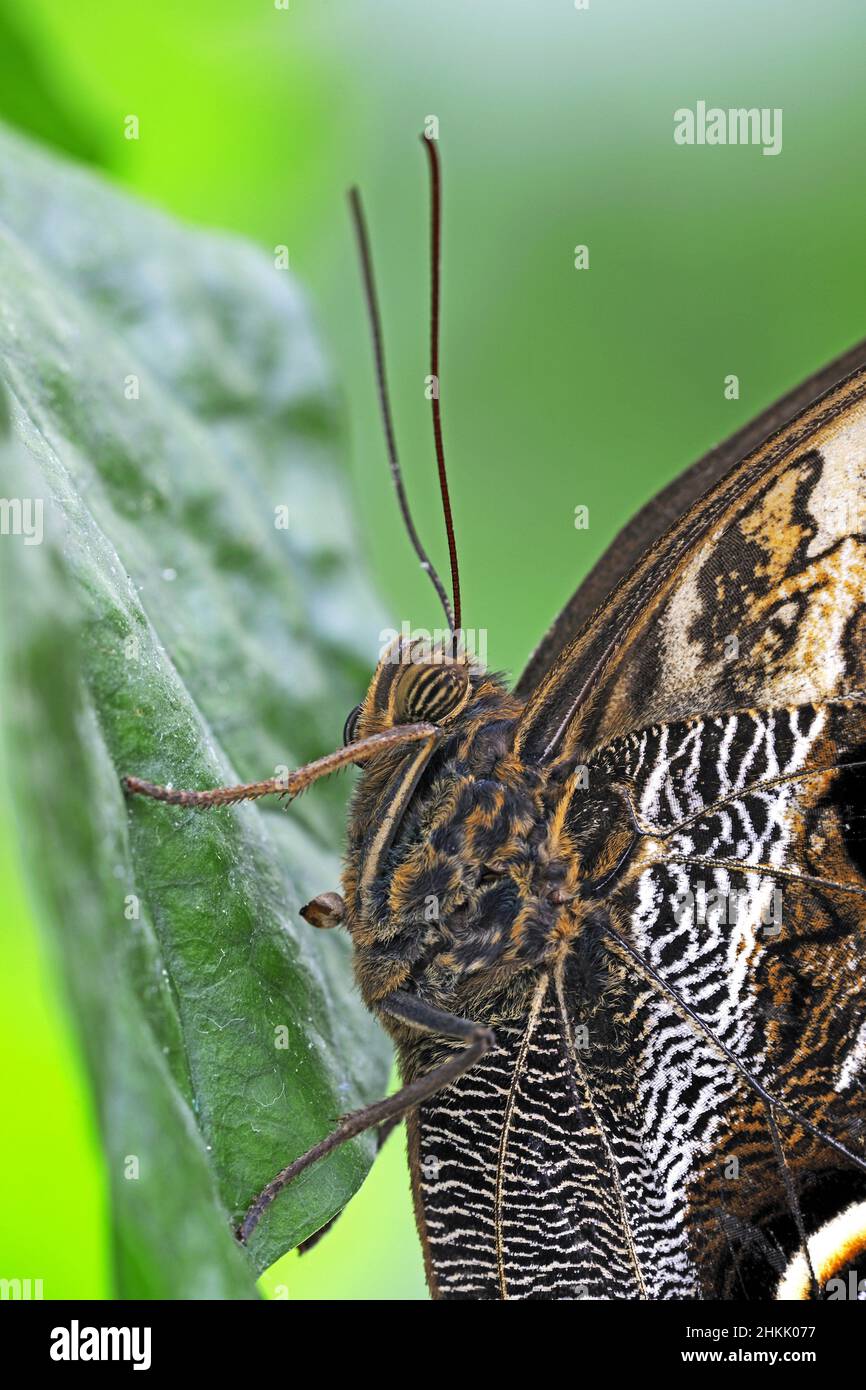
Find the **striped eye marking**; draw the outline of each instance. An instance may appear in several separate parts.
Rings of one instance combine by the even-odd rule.
[[[456,664],[418,664],[410,667],[400,676],[395,695],[395,716],[398,723],[424,721],[435,723],[454,712],[466,702],[470,688],[469,672],[467,666]]]

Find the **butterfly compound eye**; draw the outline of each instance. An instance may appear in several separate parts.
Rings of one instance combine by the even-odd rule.
[[[343,742],[344,746],[354,741],[361,712],[362,706],[359,704],[352,709],[345,722],[343,732]]]
[[[398,722],[425,722],[436,723],[453,712],[464,703],[469,687],[469,673],[467,667],[456,664],[413,665],[402,674],[397,691],[395,712]]]

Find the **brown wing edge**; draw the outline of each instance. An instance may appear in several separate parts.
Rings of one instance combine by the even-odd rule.
[[[723,475],[819,397],[866,364],[866,340],[862,341],[767,408],[764,412],[707,453],[660,491],[622,528],[577,589],[533,652],[515,687],[514,694],[527,698],[550,670],[563,648],[567,646],[645,551],[667,531]]]

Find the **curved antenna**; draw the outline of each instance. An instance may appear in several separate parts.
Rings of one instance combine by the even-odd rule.
[[[461,599],[457,551],[445,462],[441,423],[439,363],[441,258],[441,176],[439,159],[435,140],[422,133],[421,140],[426,147],[429,161],[431,208],[431,229],[430,248],[431,266],[430,371],[434,379],[431,399],[434,437],[440,489],[449,550],[454,617],[452,625],[452,634],[461,629]]]
[[[403,521],[422,569],[427,572],[443,606],[449,628],[453,632],[455,625],[454,616],[442,582],[417,533],[410,511],[399,461],[387,382],[381,321],[375,284],[369,240],[359,190],[353,187],[349,193],[350,206],[359,252],[373,345],[379,402],[391,472]]]

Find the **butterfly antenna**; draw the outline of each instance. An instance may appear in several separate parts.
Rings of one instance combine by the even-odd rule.
[[[461,603],[458,559],[442,437],[439,368],[442,204],[441,189],[441,172],[436,140],[422,133],[421,139],[427,150],[430,179],[430,246],[431,280],[430,347],[431,398],[434,440],[441,496],[449,550],[454,616],[451,633],[455,636],[461,627]]]
[[[429,575],[442,605],[451,631],[455,629],[454,615],[442,582],[418,535],[410,511],[398,455],[387,381],[382,328],[366,222],[358,188],[352,188],[349,193],[349,201],[359,253],[372,338],[379,401],[391,473],[403,522],[422,569]]]

